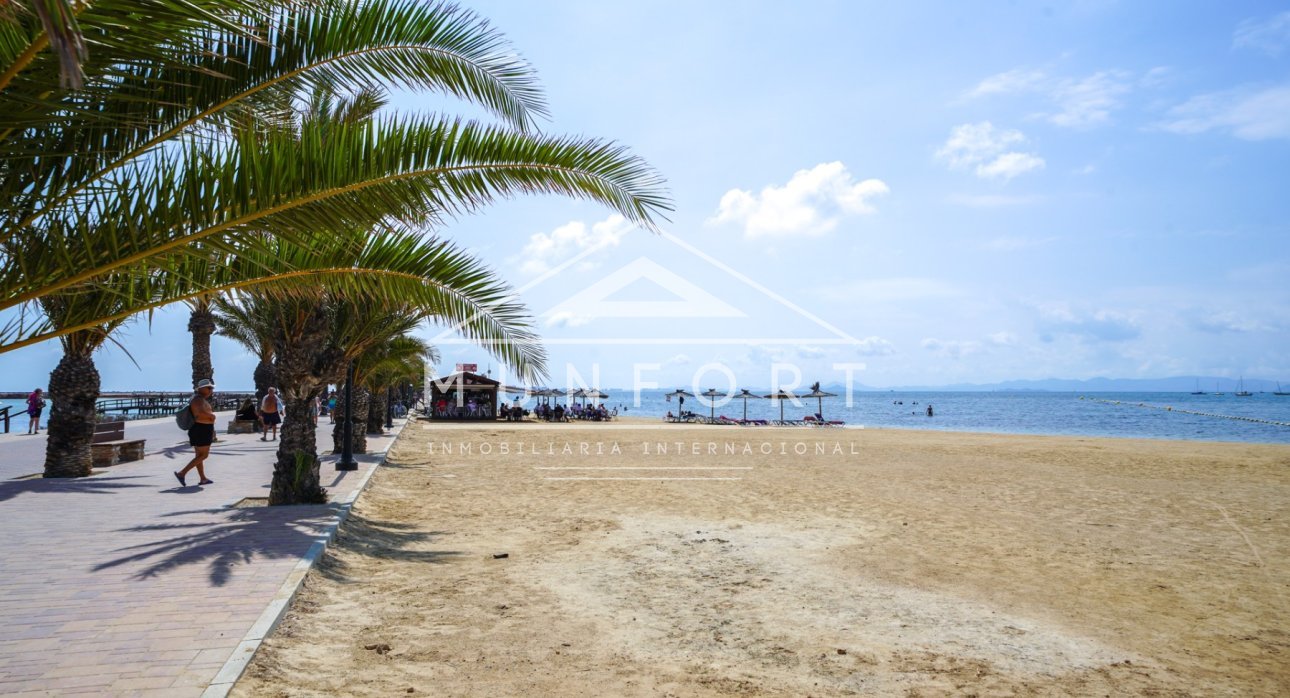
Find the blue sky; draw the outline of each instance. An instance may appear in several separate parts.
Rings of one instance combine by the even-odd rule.
[[[799,364],[806,380],[842,380],[836,363],[865,363],[855,380],[872,385],[982,382],[1020,378],[1154,377],[1188,373],[1290,379],[1290,196],[1290,4],[1133,2],[1001,3],[713,2],[709,3],[466,2],[499,27],[540,74],[554,116],[543,130],[612,138],[640,153],[667,177],[677,207],[663,237],[626,227],[597,206],[558,199],[517,199],[456,222],[443,232],[476,251],[521,288],[548,339],[558,383],[571,363],[587,378],[597,363],[602,386],[630,385],[636,363],[648,381],[689,384],[696,370],[713,361],[729,365],[741,385],[768,386],[775,361]],[[105,389],[183,387],[188,376],[184,312],[165,312],[122,337],[143,370],[110,347],[98,356]],[[56,344],[0,356],[4,376],[46,377],[58,358]],[[611,301],[659,305],[659,317],[608,317],[588,311],[584,289],[616,287]],[[251,357],[217,339],[217,381],[230,388],[250,386]],[[399,95],[399,109],[476,111],[433,97]],[[476,349],[445,343],[445,362],[489,360]],[[711,312],[701,318],[668,316],[681,297]],[[750,337],[776,340],[751,346],[736,341]]]

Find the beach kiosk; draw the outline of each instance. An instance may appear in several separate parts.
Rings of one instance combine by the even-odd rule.
[[[485,376],[465,371],[460,371],[443,377],[430,379],[430,392],[429,411],[432,419],[466,421],[496,419],[498,395],[500,383]]]

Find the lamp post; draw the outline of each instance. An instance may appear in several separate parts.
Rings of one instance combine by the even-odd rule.
[[[387,386],[386,414],[385,429],[393,429],[393,386]]]
[[[352,387],[354,376],[354,363],[351,359],[348,365],[345,385],[344,404],[345,413],[342,428],[342,456],[334,468],[338,471],[357,471],[358,465],[353,458],[353,450]]]

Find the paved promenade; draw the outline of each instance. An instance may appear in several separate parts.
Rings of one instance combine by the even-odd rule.
[[[222,694],[239,671],[229,659],[245,660],[254,643],[243,643],[266,633],[274,611],[287,603],[279,593],[287,579],[299,579],[314,543],[328,539],[348,501],[382,457],[394,437],[368,438],[374,453],[359,457],[359,471],[338,474],[333,456],[324,456],[322,478],[333,503],[319,506],[232,508],[247,497],[267,497],[277,442],[260,442],[258,435],[221,435],[207,462],[207,474],[216,484],[197,488],[195,471],[182,489],[172,474],[192,457],[172,418],[129,423],[126,438],[148,438],[146,459],[104,469],[87,478],[64,480],[20,477],[42,471],[44,437],[18,435],[0,439],[0,517],[6,530],[0,562],[0,695],[127,695],[194,696]],[[319,424],[320,452],[330,451],[330,424]]]

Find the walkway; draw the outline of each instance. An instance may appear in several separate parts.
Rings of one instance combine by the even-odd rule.
[[[216,679],[244,639],[268,632],[266,620],[287,601],[276,596],[316,543],[329,539],[341,513],[394,438],[370,438],[373,454],[358,457],[360,470],[343,474],[334,470],[335,457],[324,456],[322,475],[334,503],[316,506],[232,508],[247,497],[267,497],[277,442],[260,442],[258,435],[220,435],[207,466],[215,485],[179,487],[172,474],[192,456],[171,418],[129,423],[128,438],[148,437],[148,456],[142,461],[118,465],[78,480],[10,479],[42,470],[41,437],[20,435],[0,440],[0,519],[7,530],[0,565],[0,695],[127,695],[196,696],[222,693],[238,671],[231,666]],[[330,451],[330,424],[320,423],[319,441]]]

